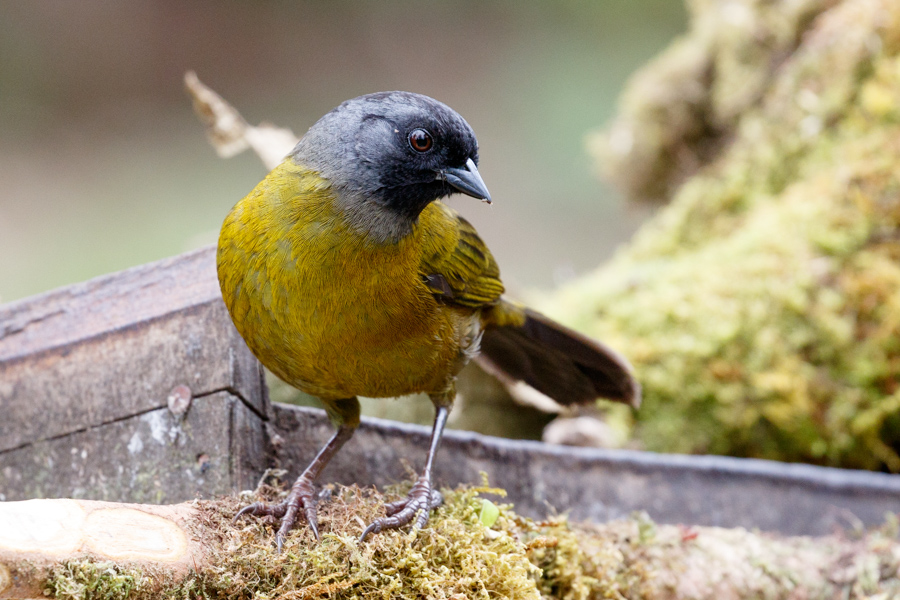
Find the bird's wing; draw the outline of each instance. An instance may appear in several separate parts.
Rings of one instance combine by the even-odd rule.
[[[504,290],[500,277],[497,263],[473,226],[452,209],[440,202],[434,202],[421,215],[420,222],[425,232],[425,238],[420,273],[423,281],[439,299],[450,304],[472,308],[479,308],[496,303]]]

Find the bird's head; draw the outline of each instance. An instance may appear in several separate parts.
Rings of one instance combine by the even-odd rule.
[[[458,191],[490,203],[490,195],[478,171],[478,145],[472,128],[459,114],[444,104],[426,96],[407,92],[382,92],[359,97],[345,102],[321,118],[307,133],[291,153],[294,161],[317,171],[333,185],[344,208],[361,221],[372,220],[388,228],[391,216],[397,220],[396,226],[411,226],[430,202]]]

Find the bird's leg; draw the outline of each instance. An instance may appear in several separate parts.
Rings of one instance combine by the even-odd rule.
[[[429,449],[424,470],[410,491],[405,499],[384,505],[387,517],[377,519],[366,528],[360,538],[360,542],[364,541],[370,534],[380,532],[386,529],[394,529],[399,528],[411,522],[415,519],[414,528],[420,529],[427,523],[431,510],[439,506],[443,500],[441,494],[432,488],[432,467],[434,458],[440,444],[443,432],[449,412],[449,407],[444,405],[437,405],[436,412]]]
[[[339,401],[327,406],[328,412],[333,421],[339,423],[337,431],[292,485],[291,491],[283,502],[272,504],[257,502],[243,508],[234,517],[234,521],[245,515],[260,516],[271,516],[282,521],[275,538],[277,549],[281,551],[285,538],[295,524],[301,507],[304,517],[317,540],[320,538],[317,521],[316,504],[313,485],[318,476],[331,459],[352,436],[359,424],[359,403],[355,397],[351,401]]]

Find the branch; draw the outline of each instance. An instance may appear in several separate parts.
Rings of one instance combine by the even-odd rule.
[[[192,98],[195,112],[206,127],[207,136],[212,146],[222,158],[229,158],[252,147],[268,170],[278,165],[299,139],[291,130],[264,123],[254,127],[248,124],[235,108],[199,80],[195,72],[189,70],[184,77],[186,89]]]

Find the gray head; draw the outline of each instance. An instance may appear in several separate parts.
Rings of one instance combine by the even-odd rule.
[[[490,196],[477,170],[478,156],[477,140],[470,126],[460,115],[444,104],[426,96],[407,92],[382,92],[359,97],[345,102],[321,118],[307,133],[290,154],[295,161],[317,171],[331,182],[350,221],[385,241],[406,234],[429,203],[457,191],[490,202]]]

